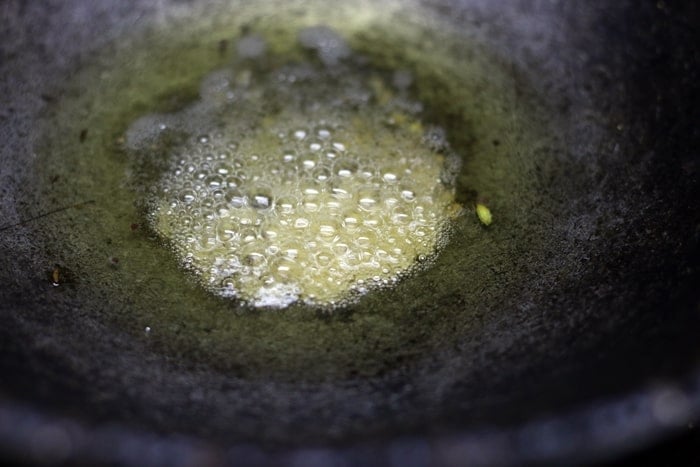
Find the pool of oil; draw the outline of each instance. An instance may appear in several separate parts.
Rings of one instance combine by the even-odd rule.
[[[233,66],[218,70],[204,78],[198,100],[176,113],[154,114],[139,118],[128,129],[124,145],[135,161],[151,165],[163,155],[169,166],[156,182],[137,177],[135,187],[149,186],[157,191],[145,203],[150,227],[170,246],[182,265],[211,293],[261,307],[283,308],[297,301],[331,310],[373,290],[390,287],[413,270],[426,267],[448,240],[450,219],[463,211],[454,200],[454,180],[460,166],[460,157],[450,147],[440,127],[426,126],[418,119],[423,105],[407,97],[411,77],[405,70],[383,77],[351,54],[343,39],[326,27],[303,28],[298,36],[324,53],[313,53],[310,60],[269,69],[266,56],[246,57]],[[265,39],[249,34],[238,41],[238,45],[250,43],[264,51]],[[328,49],[320,47],[330,43],[343,55],[344,64]]]
[[[33,224],[34,241],[71,274],[58,288],[85,304],[100,319],[148,343],[152,350],[240,377],[311,381],[375,376],[448,345],[480,327],[483,309],[497,310],[500,302],[518,291],[519,280],[527,271],[527,259],[541,254],[540,245],[550,234],[541,218],[556,212],[556,201],[540,197],[557,144],[546,107],[530,91],[511,64],[438,21],[420,7],[390,2],[374,5],[362,2],[337,5],[260,2],[206,11],[144,26],[96,53],[60,85],[60,96],[43,118],[41,143],[36,146],[36,190],[30,202],[40,211],[92,201],[43,218]],[[462,160],[454,195],[466,212],[453,220],[451,238],[431,264],[401,279],[396,285],[365,294],[356,301],[330,311],[298,302],[281,310],[254,307],[209,293],[185,271],[147,221],[144,203],[165,167],[160,158],[139,166],[123,148],[126,131],[142,115],[179,111],[196,99],[202,77],[235,61],[237,40],[252,33],[266,41],[269,67],[311,59],[298,40],[301,29],[324,25],[339,34],[367,67],[389,73],[399,70],[412,76],[412,96],[424,105],[423,120],[445,129],[450,145]],[[494,221],[488,228],[479,223],[472,207],[477,200],[490,207]]]

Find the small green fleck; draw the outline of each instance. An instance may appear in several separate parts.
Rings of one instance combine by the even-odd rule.
[[[479,219],[483,224],[487,226],[492,223],[492,216],[491,212],[489,208],[482,204],[478,203],[476,206],[476,213]]]

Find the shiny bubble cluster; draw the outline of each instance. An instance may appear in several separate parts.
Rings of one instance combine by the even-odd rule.
[[[171,245],[184,265],[195,272],[206,289],[224,297],[236,297],[256,306],[284,307],[299,300],[312,304],[334,305],[372,288],[390,285],[423,260],[434,254],[445,234],[448,220],[456,211],[450,179],[457,163],[445,152],[446,142],[437,153],[416,116],[420,106],[388,88],[383,81],[346,70],[341,78],[336,68],[330,81],[327,69],[301,65],[240,83],[233,76],[223,91],[221,79],[211,79],[227,103],[212,107],[215,118],[208,116],[209,132],[192,123],[192,137],[173,150],[171,168],[163,175],[152,205],[151,225]],[[186,127],[191,109],[169,119]]]

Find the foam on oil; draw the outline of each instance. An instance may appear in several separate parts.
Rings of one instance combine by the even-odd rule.
[[[127,132],[127,145],[133,150],[147,152],[163,133],[178,131],[188,135],[170,150],[170,162],[149,202],[151,227],[169,244],[183,266],[192,271],[207,290],[224,297],[235,297],[257,306],[284,307],[300,299],[308,304],[335,305],[373,288],[388,286],[433,255],[447,236],[449,219],[458,212],[452,183],[460,165],[439,128],[424,128],[420,120],[422,106],[406,94],[412,78],[407,72],[396,72],[388,79],[350,63],[349,46],[328,27],[310,27],[299,32],[300,44],[314,51],[319,60],[288,65],[258,73],[249,59],[204,77],[200,90],[200,99],[177,113],[146,116],[136,121]],[[239,57],[259,60],[266,49],[264,39],[251,35],[238,41]]]

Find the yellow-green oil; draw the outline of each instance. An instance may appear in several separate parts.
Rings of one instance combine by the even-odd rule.
[[[147,203],[149,223],[182,263],[209,292],[257,306],[282,308],[297,301],[329,308],[346,304],[350,298],[393,284],[420,264],[415,259],[423,257],[422,268],[447,241],[451,220],[460,210],[454,199],[453,181],[461,159],[452,152],[440,128],[425,128],[418,119],[422,106],[405,95],[410,76],[405,72],[393,76],[398,86],[385,82],[379,75],[335,62],[331,64],[296,63],[263,72],[251,70],[256,62],[222,69],[204,78],[199,99],[179,112],[142,117],[127,130],[127,144],[147,159],[151,147],[166,132],[179,130],[186,134],[182,144],[173,146],[169,167],[155,185],[156,193]],[[324,44],[333,39],[348,60],[352,57],[344,41],[329,29],[302,29],[299,37],[314,36]],[[264,39],[250,35],[239,42],[254,41],[264,50]],[[256,57],[257,64],[264,63],[264,56]]]
[[[57,87],[60,97],[45,116],[36,168],[40,182],[34,198],[28,199],[39,210],[93,199],[95,203],[59,213],[35,224],[35,240],[53,261],[71,270],[74,281],[55,291],[92,305],[84,311],[149,343],[154,350],[246,378],[267,377],[314,380],[378,375],[467,335],[479,327],[479,316],[471,310],[497,307],[500,299],[497,277],[517,263],[517,257],[536,250],[542,232],[528,227],[537,212],[527,208],[537,204],[541,180],[532,177],[533,167],[543,167],[545,155],[540,149],[550,144],[541,109],[535,100],[524,101],[513,89],[527,85],[518,81],[511,66],[422,11],[419,6],[392,3],[335,5],[262,2],[258,4],[205,12],[146,27],[97,53]],[[403,277],[396,284],[367,293],[331,312],[298,301],[283,310],[257,309],[244,302],[214,295],[184,270],[152,220],[153,200],[171,165],[173,149],[184,144],[176,132],[137,154],[124,149],[128,127],[143,115],[177,113],[198,99],[201,80],[213,71],[233,65],[236,39],[252,32],[266,40],[268,61],[259,71],[314,59],[298,42],[299,30],[323,24],[338,32],[372,72],[386,77],[400,69],[412,75],[411,99],[422,103],[421,124],[441,127],[462,163],[454,181],[454,198],[467,209],[483,196],[499,222],[486,231],[473,216],[458,216],[451,222],[452,236],[429,265]]]

